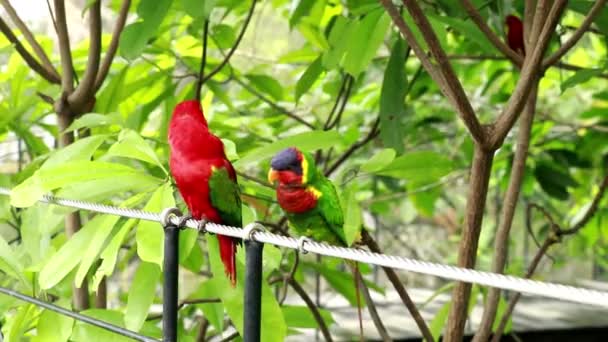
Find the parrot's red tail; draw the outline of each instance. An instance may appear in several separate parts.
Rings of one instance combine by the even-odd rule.
[[[230,280],[233,287],[236,285],[236,255],[237,243],[232,237],[220,235],[217,235],[219,242],[220,257],[224,265],[226,275],[228,276]]]

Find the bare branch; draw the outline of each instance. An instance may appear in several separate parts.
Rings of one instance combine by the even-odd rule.
[[[416,39],[413,33],[404,21],[396,7],[393,4],[391,0],[378,0],[383,5],[409,46],[414,52],[427,72],[437,84],[444,95],[451,101],[458,111],[460,116],[476,141],[482,142],[484,139],[484,134],[481,125],[478,121],[469,105],[467,106],[468,101],[463,91],[459,98],[453,88],[458,88],[462,89],[459,82],[455,85],[451,84],[437,67],[435,64],[433,64]],[[428,30],[420,30],[428,34]],[[434,35],[431,30],[430,34]],[[439,50],[442,47],[438,46]]]
[[[54,5],[56,21],[56,25],[62,70],[62,74],[61,83],[63,91],[69,93],[73,92],[73,84],[74,76],[71,52],[67,23],[64,0],[54,0]]]
[[[68,100],[71,105],[78,109],[80,109],[85,103],[89,101],[94,92],[95,81],[99,69],[101,46],[101,1],[97,0],[92,5],[89,11],[89,28],[90,44],[88,50],[88,57],[87,64],[84,75],[80,83],[74,92],[69,95]]]
[[[234,53],[238,47],[244,35],[253,15],[256,3],[257,0],[252,0],[250,8],[242,28],[233,46],[225,56],[221,63],[206,76],[202,79],[201,84],[203,84],[210,79],[222,69],[229,61],[231,57]]]
[[[356,151],[360,148],[364,146],[379,134],[379,129],[378,131],[379,123],[379,118],[374,121],[374,123],[370,131],[366,137],[350,146],[348,150],[341,155],[325,172],[325,175],[328,176],[331,174],[345,161]]]
[[[377,330],[379,334],[384,342],[388,342],[393,341],[385,327],[382,320],[372,299],[369,289],[365,283],[362,276],[360,272],[356,271],[354,276],[358,278],[357,282],[360,290],[367,304],[368,311]]]
[[[272,101],[256,90],[253,87],[239,79],[238,77],[234,77],[234,81],[235,81],[249,92],[257,97],[262,101],[269,105],[273,108],[279,111],[293,119],[297,121],[314,130],[315,126],[300,117],[294,113]]]
[[[551,7],[549,0],[537,0],[536,8],[535,9],[532,23],[532,27],[530,29],[530,48],[526,51],[533,51],[535,45],[539,38],[540,34],[545,22]]]
[[[606,0],[597,0],[585,18],[582,24],[562,46],[554,53],[543,62],[543,69],[545,69],[551,65],[555,64],[559,60],[577,43],[590,26],[594,19],[600,12],[606,3]]]
[[[523,57],[519,54],[513,50],[506,44],[491,30],[473,4],[468,0],[460,0],[463,6],[471,18],[482,32],[483,32],[489,41],[500,51],[506,56],[516,65],[521,67],[523,63]]]
[[[513,161],[509,183],[504,199],[502,212],[494,243],[494,248],[495,252],[492,267],[492,272],[499,273],[503,273],[508,249],[509,236],[520,193],[522,183],[525,173],[525,167],[528,151],[530,139],[531,129],[536,108],[537,92],[537,85],[532,90],[520,119],[520,127],[517,140],[517,147]],[[479,328],[474,337],[474,341],[488,341],[495,318],[497,310],[499,298],[501,291],[495,288],[489,288],[484,310]]]
[[[204,71],[206,66],[207,58],[208,35],[209,23],[209,19],[204,19],[202,42],[202,54],[200,63],[199,72],[197,76],[197,80],[195,86],[195,96],[196,100],[200,101],[201,97],[201,90],[203,85]]]
[[[563,10],[566,4],[567,0],[556,0],[550,10],[547,20],[544,25],[534,49],[531,55],[527,56],[521,72],[521,76],[509,100],[494,126],[494,133],[490,138],[489,145],[491,149],[495,149],[501,145],[504,139],[513,126],[518,117],[521,112],[536,78],[539,76],[541,60],[550,40],[552,34]]]
[[[294,290],[301,298],[306,304],[309,308],[318,325],[319,329],[323,335],[326,341],[330,342],[334,340],[333,339],[326,324],[317,307],[308,294],[300,284],[294,279],[290,277],[289,283]]]
[[[32,33],[27,26],[21,19],[16,12],[8,0],[0,0],[1,3],[5,9],[9,16],[13,22],[22,33],[36,55],[41,62],[42,66],[51,74],[59,80],[59,74],[38,42],[37,42]]]
[[[97,73],[95,81],[94,92],[96,92],[101,86],[106,78],[118,48],[121,35],[125,25],[131,3],[131,0],[123,0],[113,31],[110,43]]]
[[[10,42],[14,45],[16,50],[30,68],[31,68],[39,74],[45,79],[51,83],[59,84],[60,82],[59,76],[51,73],[32,56],[13,33],[8,25],[4,21],[1,17],[0,20],[0,31],[5,35],[9,42]]]
[[[410,314],[416,323],[425,341],[429,342],[433,342],[434,340],[433,336],[427,325],[416,306],[404,287],[395,271],[391,268],[387,267],[382,267],[386,275],[396,291],[399,295]],[[361,238],[363,243],[373,252],[378,253],[382,253],[382,251],[371,235],[363,228],[361,231]]]
[[[534,16],[535,12],[535,8],[534,4],[535,0],[525,0],[524,13],[523,26],[524,30],[524,34],[525,50],[530,52],[532,49],[531,39],[531,34],[533,23]]]
[[[402,0],[422,34],[429,48],[439,67],[440,72],[444,78],[455,106],[462,120],[476,142],[484,143],[485,139],[485,133],[458,78],[457,77],[445,52],[441,46],[437,37],[424,13],[415,0]]]

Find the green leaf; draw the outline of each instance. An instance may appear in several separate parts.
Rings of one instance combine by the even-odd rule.
[[[100,91],[95,104],[95,109],[101,113],[110,113],[118,111],[118,106],[126,95],[124,91],[126,76],[129,70],[130,66],[125,66],[118,74],[110,77],[105,87]],[[122,117],[118,114],[108,114],[112,119],[108,118],[108,124],[112,124],[123,125]],[[105,125],[107,124],[100,120],[92,120],[91,124],[93,128],[101,122]],[[121,36],[121,42],[124,37],[124,30]]]
[[[344,191],[343,196],[343,202],[342,206],[344,209],[344,218],[345,218],[343,227],[347,245],[350,246],[358,237],[361,231],[362,217],[361,209],[359,203],[356,198],[357,191],[353,185]]]
[[[108,342],[106,341],[132,342],[132,339],[118,335],[117,334],[101,328],[96,327],[85,322],[77,321],[74,326],[70,341],[79,342]],[[118,326],[123,326],[124,316],[122,313],[114,310],[94,309],[88,309],[80,313]],[[149,323],[145,324],[140,333],[153,338],[160,337],[161,332],[159,328],[154,326],[154,323]]]
[[[417,189],[421,189],[425,184],[420,184],[412,183],[408,189],[408,196],[413,203],[416,209],[420,215],[427,217],[432,217],[434,213],[435,208],[435,204],[437,200],[441,194],[440,187],[435,187],[421,191],[416,191]]]
[[[137,252],[141,260],[156,264],[162,268],[162,264],[164,257],[163,243],[164,239],[163,228],[158,222],[145,221],[141,220],[136,230]],[[144,208],[145,211],[155,212],[159,212],[166,208],[175,207],[175,202],[172,189],[170,183],[165,183],[154,192]]]
[[[575,87],[576,85],[584,83],[588,81],[594,77],[599,75],[604,71],[601,69],[584,69],[575,72],[572,76],[568,78],[563,82],[562,82],[560,86],[562,94],[569,88]]]
[[[124,124],[121,116],[117,113],[112,113],[107,115],[95,113],[89,113],[84,115],[73,121],[71,125],[64,131],[68,132],[73,131],[83,128],[89,128],[103,126],[117,125],[121,126]]]
[[[77,287],[80,287],[86,276],[89,270],[97,260],[99,255],[103,248],[111,237],[111,233],[116,223],[120,217],[115,215],[98,215],[84,225],[82,229],[90,225],[94,227],[95,234],[93,235],[92,240],[88,242],[87,247],[84,251],[81,251],[82,257],[79,268],[76,273],[74,282]]]
[[[41,167],[42,168],[47,169],[69,161],[89,161],[92,157],[93,154],[105,140],[108,137],[105,135],[96,135],[80,139],[69,145],[61,149],[54,151]]]
[[[374,155],[374,156],[362,165],[360,169],[362,172],[373,173],[382,169],[392,162],[395,158],[396,154],[395,150],[391,148],[387,148],[382,150]]]
[[[4,338],[8,341],[21,341],[25,339],[24,336],[30,325],[32,320],[37,316],[37,307],[32,304],[26,304],[18,307],[17,312],[7,320],[2,329],[5,333],[4,334]]]
[[[100,255],[102,262],[96,271],[92,278],[92,288],[98,288],[102,278],[111,276],[114,270],[119,251],[126,235],[131,231],[138,221],[131,219],[126,221],[118,231],[112,238]]]
[[[352,34],[348,41],[349,46],[342,65],[347,72],[354,76],[356,76],[368,67],[368,65],[376,53],[378,49],[382,44],[390,23],[390,19],[383,9],[379,8],[368,13],[360,22],[356,29]]]
[[[431,332],[434,339],[438,341],[445,326],[447,322],[448,315],[452,302],[448,301],[438,310],[430,324],[429,328]]]
[[[427,184],[438,180],[452,171],[453,167],[453,161],[445,155],[430,151],[416,151],[406,153],[398,157],[392,162],[384,168],[376,172],[378,174],[403,179],[420,184]]]
[[[330,48],[325,51],[322,59],[323,67],[328,70],[335,69],[340,65],[345,54],[349,46],[349,42],[353,41],[351,38],[359,25],[359,21],[346,18],[342,16],[338,16],[333,25],[329,35],[328,41]]]
[[[167,175],[168,173],[154,151],[140,135],[134,131],[129,129],[124,129],[120,134],[117,142],[110,147],[107,154],[109,156],[119,156],[141,160],[160,167]]]
[[[467,41],[471,41],[479,47],[483,53],[493,54],[498,52],[481,31],[471,20],[464,20],[444,15],[427,15],[431,21],[440,22],[449,26],[460,33]]]
[[[23,267],[19,261],[13,249],[5,240],[1,235],[0,238],[0,269],[8,275],[16,279],[21,280],[25,283],[28,283],[22,275]]]
[[[269,95],[274,99],[279,101],[283,99],[283,88],[279,82],[275,79],[271,77],[266,75],[256,74],[249,74],[245,76],[251,83],[254,87],[263,92]]]
[[[405,66],[406,46],[403,39],[397,39],[392,49],[391,54],[386,68],[384,74],[380,98],[380,137],[384,146],[393,148],[399,153],[403,153],[404,147],[403,138],[404,128],[402,122],[403,117],[406,113],[404,102],[407,90],[407,78],[405,72]]]
[[[57,226],[64,221],[65,215],[59,212],[54,207],[39,204],[32,207],[28,208],[22,212],[22,219],[21,232],[22,242],[33,263],[36,264],[45,260],[51,250],[50,245],[51,236]]]
[[[236,34],[234,29],[232,26],[224,24],[218,24],[213,26],[212,35],[213,33],[214,40],[219,47],[223,49],[227,49],[231,48],[236,40]]]
[[[169,11],[172,1],[170,0],[141,0],[138,6],[137,11],[138,17],[143,20],[127,25],[124,29],[119,44],[119,49],[121,56],[129,60],[135,59],[140,56],[151,38],[156,34],[164,18]]]
[[[298,80],[295,87],[295,98],[296,104],[303,94],[307,92],[319,77],[323,70],[322,62],[322,58],[323,57],[319,56],[311,63]]]
[[[40,316],[36,328],[36,337],[33,338],[32,342],[64,342],[68,340],[72,333],[74,322],[72,318],[65,316],[49,310],[44,310]],[[70,310],[70,301],[64,298],[54,303],[54,304]]]
[[[288,327],[299,328],[317,328],[318,324],[316,320],[308,307],[304,306],[288,305],[284,305],[282,308],[283,315]],[[318,308],[319,312],[324,321],[328,327],[334,323],[332,316],[330,311],[324,309]]]
[[[295,9],[291,15],[289,19],[289,28],[291,29],[299,23],[302,18],[309,15],[316,1],[306,0],[299,0],[298,4]]]
[[[182,8],[183,8],[184,12],[193,18],[199,18],[201,17],[208,18],[217,0],[180,0]]]
[[[139,331],[145,322],[149,310],[154,300],[156,287],[161,273],[160,267],[156,264],[144,262],[141,262],[130,285],[126,310],[125,313],[125,327],[130,330],[135,331]]]
[[[200,308],[213,327],[218,331],[223,331],[224,327],[223,325],[224,319],[224,308],[222,302],[218,303],[208,303],[196,304],[196,307]],[[204,281],[195,293],[197,298],[220,298],[222,290],[219,286],[219,281],[214,278]]]
[[[293,135],[283,138],[275,142],[250,151],[244,154],[244,157],[234,163],[237,166],[243,166],[249,163],[256,162],[271,157],[278,152],[287,147],[296,146],[301,150],[310,151],[318,149],[328,148],[339,144],[341,140],[340,134],[335,131],[312,131]]]
[[[11,205],[18,207],[24,207],[31,206],[47,192],[68,185],[74,185],[78,183],[107,178],[114,178],[124,176],[137,176],[151,180],[156,179],[148,174],[125,165],[120,164],[96,161],[71,161],[47,168],[42,168],[34,173],[35,174],[11,190]]]

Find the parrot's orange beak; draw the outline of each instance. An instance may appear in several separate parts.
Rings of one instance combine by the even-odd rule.
[[[268,180],[272,185],[278,179],[278,175],[279,176],[277,171],[271,168],[268,173]]]

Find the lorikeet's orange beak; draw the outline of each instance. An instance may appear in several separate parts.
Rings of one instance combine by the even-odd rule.
[[[272,184],[274,184],[274,180],[275,182],[277,180],[279,175],[277,171],[271,168],[269,171],[268,176],[268,181]]]

